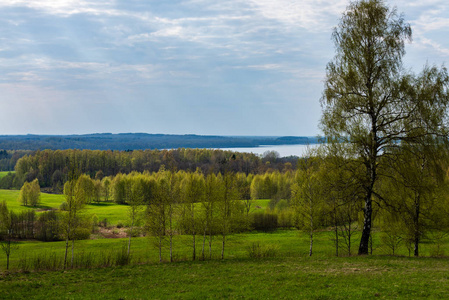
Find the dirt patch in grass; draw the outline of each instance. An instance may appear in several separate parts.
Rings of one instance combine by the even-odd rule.
[[[101,237],[104,238],[126,238],[127,236],[126,228],[106,227],[99,227],[96,235]],[[95,239],[95,235],[91,236]]]

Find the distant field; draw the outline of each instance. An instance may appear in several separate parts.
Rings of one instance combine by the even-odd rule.
[[[0,171],[0,179],[7,175],[10,171]]]
[[[49,194],[41,193],[41,203],[36,208],[28,207],[22,205],[17,201],[20,191],[16,190],[0,190],[0,201],[6,200],[8,208],[14,210],[14,211],[31,210],[35,209],[42,210],[54,208],[58,208],[60,204],[64,201],[64,197],[61,195]]]
[[[64,195],[41,193],[41,204],[36,208],[22,206],[17,200],[19,195],[19,190],[0,190],[0,201],[6,200],[9,209],[16,211],[29,210],[37,209],[37,211],[54,208],[59,208],[60,204],[65,201]],[[127,222],[128,205],[121,205],[111,202],[101,202],[99,203],[93,203],[86,206],[86,213],[91,214],[96,214],[100,221],[106,218],[109,224],[116,225],[119,223],[126,224]],[[264,210],[268,205],[269,200],[255,200],[253,206],[253,210]]]

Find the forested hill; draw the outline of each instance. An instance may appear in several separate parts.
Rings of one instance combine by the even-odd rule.
[[[313,144],[317,142],[317,138],[311,137],[294,137],[292,136],[282,137],[239,136],[215,136],[193,135],[172,135],[158,134],[132,133],[114,134],[104,133],[102,134],[72,135],[4,135],[0,136],[0,149],[9,150],[37,150],[50,149],[54,150],[61,149],[119,150],[163,149],[176,148],[218,148],[241,147],[256,147],[262,145],[308,144]]]

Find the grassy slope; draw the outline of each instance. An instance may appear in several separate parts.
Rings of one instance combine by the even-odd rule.
[[[128,205],[119,205],[112,202],[102,202],[97,204],[93,203],[86,206],[86,213],[91,214],[96,214],[100,221],[106,218],[109,224],[116,225],[119,223],[126,224],[127,222]],[[17,200],[19,195],[19,190],[0,190],[0,201],[6,200],[9,209],[16,211],[27,210],[31,210],[36,208],[22,206]],[[41,193],[41,202],[37,209],[43,209],[58,208],[63,201],[65,201],[64,195],[50,194]],[[253,207],[254,210],[264,210],[268,205],[269,200],[255,200]]]
[[[398,298],[415,299],[419,298],[434,299],[447,297],[449,290],[449,261],[445,259],[427,258],[375,257],[318,258],[282,258],[258,260],[236,260],[193,262],[185,262],[109,268],[90,270],[71,270],[64,272],[44,272],[25,274],[14,274],[0,278],[0,298],[9,299],[23,298],[44,299],[66,298],[75,299],[146,299],[150,298],[165,299],[241,298],[260,299],[353,299]]]
[[[96,214],[100,221],[107,217],[108,223],[115,225],[119,222],[125,223],[127,216],[127,205],[120,205],[110,202],[103,202],[99,204],[94,203],[86,206],[86,213],[92,214]],[[22,205],[17,201],[20,191],[16,190],[0,190],[0,201],[6,200],[9,209],[16,211],[37,209],[32,207],[26,207]],[[64,195],[56,194],[51,194],[41,193],[41,201],[37,208],[39,210],[55,208],[59,208],[60,204],[65,200]]]
[[[0,171],[0,179],[7,175],[10,171]]]
[[[32,272],[28,274],[13,274],[0,277],[0,298],[10,299],[19,298],[74,298],[79,299],[92,298],[99,299],[122,298],[279,298],[337,299],[384,298],[437,298],[446,297],[449,291],[449,260],[434,258],[415,258],[380,256],[332,258],[334,252],[330,232],[318,232],[315,237],[313,258],[307,257],[309,243],[307,234],[291,230],[285,230],[272,233],[251,233],[231,235],[227,243],[225,261],[219,261],[221,237],[215,237],[213,247],[213,261],[199,262],[188,262],[192,252],[190,236],[176,236],[174,241],[175,257],[182,262],[157,264],[157,251],[152,240],[145,238],[134,238],[132,242],[132,255],[134,263],[141,262],[150,264],[111,268],[84,270],[71,270],[64,272]],[[19,243],[19,248],[11,253],[11,268],[18,269],[20,256],[30,258],[53,253],[62,259],[64,251],[64,242],[48,243],[28,241]],[[89,253],[96,257],[106,252],[119,250],[127,239],[99,239],[95,240],[76,241],[75,254]],[[108,203],[88,206],[88,213],[96,213],[99,218],[106,217],[112,224],[126,218],[126,206]],[[254,242],[277,248],[278,258],[259,260],[248,259],[247,248]],[[16,200],[19,192],[0,190],[0,200],[7,200],[9,207],[15,210],[30,209],[19,205]],[[57,207],[65,198],[61,195],[42,194],[42,208]],[[434,245],[422,244],[421,255],[429,255]],[[387,253],[385,249],[375,246],[375,254]],[[0,269],[4,270],[5,256],[0,255]],[[202,238],[197,236],[197,249],[200,254]],[[268,200],[257,201],[257,206],[266,207]],[[353,251],[356,251],[358,238],[354,237]],[[168,259],[168,248],[164,248],[164,259]],[[445,250],[449,244],[447,238],[443,246]],[[406,249],[402,248],[401,254],[406,254]]]

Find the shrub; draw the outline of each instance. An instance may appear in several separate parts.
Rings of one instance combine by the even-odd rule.
[[[63,211],[67,211],[68,209],[68,203],[65,201],[61,203],[59,207],[59,210]]]
[[[253,242],[247,249],[248,256],[251,258],[267,258],[276,257],[277,253],[278,253],[279,247],[275,245],[269,245],[263,246],[258,242]]]
[[[273,213],[268,213],[258,212],[253,214],[253,220],[252,227],[256,230],[258,230],[266,232],[274,230],[278,227],[278,219],[277,214]]]

